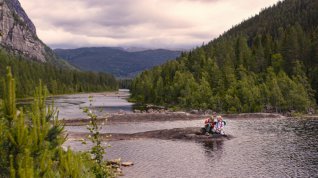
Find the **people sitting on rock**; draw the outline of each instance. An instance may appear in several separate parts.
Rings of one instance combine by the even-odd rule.
[[[224,130],[223,131],[225,124],[226,126],[226,122],[224,121],[223,120],[222,116],[218,115],[220,116],[217,116],[217,121],[216,121],[212,130],[213,132],[218,134],[225,135]]]
[[[208,117],[210,118],[205,119],[205,123],[206,133],[208,135],[214,127],[215,122],[217,114],[215,113],[217,112],[213,112],[212,116]]]

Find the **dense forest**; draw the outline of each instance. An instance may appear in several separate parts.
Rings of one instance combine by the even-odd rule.
[[[32,96],[34,88],[38,85],[40,79],[46,85],[48,89],[51,94],[61,94],[79,92],[92,92],[112,90],[116,90],[118,87],[118,83],[112,75],[103,73],[89,72],[84,72],[77,70],[73,70],[69,68],[57,66],[51,63],[42,63],[30,60],[26,60],[25,58],[14,55],[10,55],[3,50],[0,50],[0,79],[2,79],[5,73],[7,65],[12,68],[12,72],[17,84],[16,89],[17,97],[25,97]],[[0,92],[2,95],[2,87],[0,82]]]
[[[180,57],[163,65],[144,72],[134,79],[132,86],[132,99],[141,102],[165,105],[172,107],[189,108],[212,109],[221,112],[235,113],[240,112],[287,112],[292,111],[307,112],[315,108],[318,100],[318,0],[286,0],[264,10],[260,14],[239,24],[212,41],[187,53],[183,53]]]

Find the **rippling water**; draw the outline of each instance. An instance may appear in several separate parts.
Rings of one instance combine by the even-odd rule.
[[[293,119],[272,119],[262,119],[228,120],[226,131],[235,137],[231,140],[208,143],[200,143],[188,141],[176,141],[151,139],[128,141],[119,141],[111,142],[112,147],[107,150],[107,157],[111,159],[120,157],[124,160],[130,160],[134,161],[135,165],[124,170],[126,177],[146,178],[151,177],[317,177],[318,173],[318,149],[317,145],[318,121],[309,119],[305,120]],[[164,122],[153,130],[160,129],[178,125],[180,121],[173,122]],[[123,133],[132,133],[144,130],[136,130],[127,123],[123,125]],[[82,145],[78,142],[73,142],[69,144],[78,149],[83,149]],[[199,121],[193,121],[191,122],[185,122],[183,126],[192,126]],[[116,132],[119,132],[121,126],[117,126]],[[143,126],[150,123],[138,123]]]
[[[230,140],[207,143],[202,143],[190,141],[149,139],[122,141],[116,141],[110,142],[112,147],[107,149],[106,157],[109,159],[121,157],[124,160],[132,160],[136,165],[124,169],[125,177],[134,178],[190,177],[280,177],[317,177],[318,173],[318,119],[294,119],[290,118],[276,119],[269,118],[261,119],[227,119],[226,133],[235,137]],[[102,132],[107,133],[134,133],[155,130],[188,127],[201,126],[202,122],[201,120],[187,121],[127,123],[119,123],[104,126]],[[69,141],[64,145],[68,145],[77,150],[89,149],[89,145],[83,145],[79,142],[73,141]],[[120,102],[124,103],[123,107],[127,106],[124,99],[105,97],[115,105],[120,106]],[[80,126],[78,127],[70,126],[65,129],[74,132],[87,132],[85,127]],[[95,102],[100,106],[104,106],[105,100],[100,96]],[[78,111],[70,109],[71,107],[67,110],[71,116],[77,115]],[[83,101],[85,97],[81,96],[82,100],[75,97],[75,101]],[[68,103],[73,100],[69,98]]]

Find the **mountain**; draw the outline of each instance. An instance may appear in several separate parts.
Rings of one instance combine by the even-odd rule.
[[[257,15],[235,26],[214,40],[205,45],[183,54],[174,61],[170,61],[141,74],[132,82],[132,99],[139,102],[161,104],[176,108],[186,108],[209,109],[221,112],[235,113],[244,112],[283,112],[287,113],[302,112],[312,113],[317,106],[318,96],[318,0],[285,0],[265,9]]]
[[[7,70],[10,74],[10,67],[15,80],[16,96],[20,98],[25,97],[33,96],[34,90],[39,84],[39,80],[41,80],[51,94],[60,94],[80,92],[93,92],[111,90],[117,90],[118,86],[118,83],[114,76],[109,74],[92,72],[84,72],[77,69],[58,57],[58,56],[37,37],[35,26],[25,13],[18,0],[0,0],[0,80],[3,81]],[[0,97],[4,94],[4,83],[0,82]]]
[[[25,12],[21,6],[20,2],[17,0],[0,0],[0,47],[5,49],[5,50],[15,54],[21,55],[34,60],[44,62],[50,61],[56,63],[62,64],[63,62],[57,59],[57,57],[52,50],[48,47],[38,38],[36,33],[36,29],[34,25]]]
[[[150,49],[139,47],[122,47],[124,48],[119,48],[121,49],[128,52],[136,52],[150,50]]]
[[[125,78],[130,78],[134,76],[142,71],[149,69],[154,66],[162,64],[167,61],[175,58],[180,55],[181,51],[173,51],[162,49],[151,50],[136,48],[131,48],[127,49],[123,48],[103,47],[94,47],[90,48],[66,49],[56,49],[55,51],[59,56],[78,68],[86,71],[90,71],[107,72],[112,74],[118,77]]]

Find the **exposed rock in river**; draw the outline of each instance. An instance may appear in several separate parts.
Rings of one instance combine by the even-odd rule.
[[[169,129],[150,131],[131,134],[102,134],[102,139],[110,141],[123,140],[148,139],[146,138],[152,139],[156,139],[177,140],[186,140],[201,141],[205,142],[212,141],[219,141],[228,140],[234,137],[230,135],[221,135],[217,134],[206,136],[208,135],[202,135],[200,132],[200,128],[198,127],[190,127],[188,128],[179,128]],[[74,138],[83,138],[88,134],[84,133],[69,133],[69,137]]]

